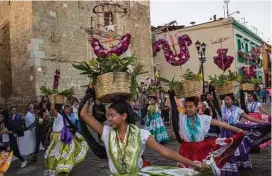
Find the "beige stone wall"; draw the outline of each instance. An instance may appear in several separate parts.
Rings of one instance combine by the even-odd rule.
[[[10,26],[9,21],[8,23],[10,9],[8,3],[2,3],[4,4],[0,4],[0,71],[1,69],[0,76],[0,96],[7,98],[12,95],[12,90],[11,65],[10,46]]]
[[[32,33],[31,34],[32,24],[32,2],[1,2],[0,7],[0,20],[0,27],[2,28],[4,23],[9,24],[9,28],[10,56],[11,66],[12,86],[12,96],[8,99],[6,98],[4,102],[2,98],[0,101],[0,104],[6,103],[10,105],[14,105],[21,109],[25,109],[25,106],[27,103],[36,99],[34,83],[35,77],[32,70],[28,65],[28,61],[29,53],[27,50],[27,46],[30,40]]]
[[[206,43],[206,63],[204,63],[204,70],[205,80],[208,80],[208,76],[218,74],[216,75],[222,74],[222,70],[221,70],[214,64],[213,59],[214,56],[217,55],[216,51],[221,47],[220,43],[216,44],[212,44],[212,40],[216,40],[224,37],[228,37],[230,38],[223,43],[223,48],[228,48],[228,55],[235,56],[235,51],[233,35],[232,24],[230,19],[219,20],[221,21],[210,22],[205,24],[192,26],[187,28],[169,32],[156,35],[156,39],[162,38],[166,38],[171,46],[170,35],[174,36],[175,49],[179,50],[175,36],[175,34],[180,35],[186,34],[190,36],[192,40],[193,44],[189,48],[190,55],[191,57],[189,61],[180,68],[179,66],[172,66],[166,62],[163,51],[160,51],[154,59],[154,63],[159,63],[158,67],[160,70],[160,76],[168,79],[172,79],[175,74],[176,79],[177,78],[182,75],[182,72],[185,72],[188,68],[194,72],[197,73],[199,69],[200,63],[195,45],[196,40]],[[236,69],[235,60],[231,66],[231,70],[235,71]]]

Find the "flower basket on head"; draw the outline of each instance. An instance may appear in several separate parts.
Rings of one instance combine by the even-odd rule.
[[[223,95],[230,94],[235,92],[235,85],[234,81],[229,81],[231,82],[224,82],[223,86],[221,87],[216,87],[216,91],[219,95]]]
[[[113,54],[104,58],[99,58],[86,62],[82,62],[78,64],[73,64],[73,67],[79,70],[84,71],[80,74],[87,75],[92,80],[96,92],[96,96],[101,102],[106,103],[110,102],[110,99],[115,95],[120,95],[118,94],[129,96],[134,98],[137,93],[138,84],[137,81],[137,75],[147,73],[143,71],[144,67],[141,63],[136,63],[136,57],[123,57]]]
[[[74,92],[73,88],[67,89],[63,91],[58,91],[58,88],[60,76],[60,71],[58,68],[55,72],[53,86],[53,88],[51,89],[44,86],[41,86],[40,89],[42,94],[48,95],[48,97],[51,104],[54,100],[54,103],[59,104],[64,104],[65,98],[66,97],[68,99],[72,98]]]
[[[242,83],[241,85],[241,89],[244,91],[254,91],[255,89],[255,84],[251,83]]]
[[[148,90],[148,96],[153,97],[157,97],[158,93],[158,91],[156,90]]]
[[[95,86],[96,94],[96,98],[103,102],[109,102],[112,96],[113,97],[115,95],[120,94],[128,96],[132,95],[131,94],[131,89],[130,91],[131,83],[131,79],[129,73],[125,72],[117,72],[115,76],[115,81],[114,79],[113,72],[109,72],[101,75],[97,77],[97,81]]]
[[[236,89],[236,80],[237,82],[240,78],[240,76],[237,72],[233,72],[229,70],[229,74],[226,75],[224,74],[217,76],[218,75],[213,76],[215,77],[209,76],[209,78],[211,81],[211,82],[216,89],[216,91],[219,95],[223,95],[230,94],[236,92],[235,87]]]
[[[164,90],[163,89],[161,85],[160,84],[160,80],[157,78],[153,79],[155,80],[151,80],[151,82],[149,86],[148,87],[148,96],[151,97],[157,97],[160,92]]]
[[[185,80],[181,82],[181,88],[182,86],[181,93],[182,97],[186,98],[189,97],[200,97],[203,93],[203,83],[202,81],[194,80]]]
[[[251,67],[244,67],[246,66],[241,67],[241,77],[240,81],[241,85],[241,90],[246,91],[254,91],[256,86],[255,85],[262,83],[262,80],[255,78],[256,76],[256,66],[254,65],[249,66]]]
[[[200,97],[203,93],[203,86],[202,75],[200,74],[195,74],[188,69],[184,75],[183,76],[184,80],[182,81],[181,82],[181,93],[182,97],[186,98],[189,97]]]
[[[66,98],[62,95],[57,95],[55,98],[55,103],[58,104],[64,104],[64,99]]]
[[[105,48],[98,39],[90,37],[89,41],[93,49],[94,53],[98,58],[76,64],[73,64],[73,67],[83,72],[79,73],[82,75],[86,75],[90,78],[94,85],[96,92],[96,96],[101,102],[105,103],[109,102],[112,96],[119,94],[130,96],[134,99],[137,95],[137,91],[138,87],[137,78],[138,75],[146,73],[147,72],[143,71],[144,66],[140,63],[136,63],[136,58],[132,56],[133,57],[121,57],[128,49],[130,44],[131,39],[131,35],[128,33],[122,36],[118,44],[108,49]]]

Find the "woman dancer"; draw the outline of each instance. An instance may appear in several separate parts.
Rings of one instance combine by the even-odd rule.
[[[163,143],[169,140],[167,132],[165,127],[161,116],[161,112],[159,108],[159,106],[156,102],[157,98],[152,96],[150,96],[149,99],[150,105],[149,103],[148,110],[148,114],[147,119],[145,125],[145,130],[148,130],[151,134],[156,140],[157,142],[162,143]]]
[[[224,166],[221,170],[221,175],[233,175],[231,176],[239,175],[239,169],[251,169],[252,165],[250,161],[248,156],[248,152],[254,140],[261,137],[270,130],[270,126],[269,124],[257,125],[254,126],[246,125],[239,124],[240,118],[242,117],[246,119],[247,120],[257,123],[263,123],[264,121],[256,119],[253,118],[246,114],[243,110],[238,107],[233,105],[234,98],[233,94],[228,94],[223,97],[224,99],[225,104],[221,107],[222,117],[222,121],[229,124],[230,125],[234,125],[248,132],[246,136],[244,138],[238,149],[236,151],[234,156],[232,156],[230,160]],[[220,137],[231,137],[233,134],[233,132],[227,129],[222,129],[220,135]]]
[[[189,159],[202,162],[202,161],[211,157],[211,159],[213,154],[216,165],[213,165],[215,170],[217,174],[220,174],[220,171],[217,167],[221,168],[227,161],[233,153],[234,149],[238,147],[242,140],[244,135],[242,130],[238,128],[229,125],[220,121],[212,119],[212,117],[204,114],[202,115],[197,114],[198,102],[198,97],[185,98],[185,114],[181,114],[179,115],[177,110],[176,105],[174,98],[174,92],[169,91],[172,108],[172,115],[173,125],[176,136],[177,141],[181,143],[179,154]],[[208,132],[211,125],[221,127],[232,131],[238,134],[228,138],[211,138],[204,140],[204,138]],[[188,167],[180,163],[178,165],[181,167]]]
[[[63,112],[61,116],[62,106],[57,104],[55,108],[54,98],[50,99],[51,105],[51,113],[55,118],[53,126],[53,131],[51,135],[51,139],[50,144],[45,154],[44,159],[45,157],[44,175],[47,176],[64,175],[68,175],[71,170],[72,170],[73,166],[84,160],[88,151],[88,147],[87,143],[81,135],[75,130],[76,128],[72,123],[68,117],[64,114]],[[69,128],[66,126],[73,128],[73,133],[71,133]]]
[[[258,118],[261,119],[262,119],[262,114],[263,114],[267,116],[271,116],[271,114],[265,110],[261,103],[258,101],[257,97],[254,93],[253,91],[247,91],[247,102],[245,102],[245,100],[243,92],[241,94],[241,108],[247,113],[258,113],[260,117]]]
[[[190,166],[199,168],[203,167],[201,163],[196,163],[183,157],[179,155],[175,152],[169,149],[164,147],[158,143],[156,141],[151,135],[149,131],[143,130],[134,125],[135,121],[132,115],[132,109],[130,105],[124,98],[120,97],[116,97],[113,102],[109,107],[108,112],[109,116],[108,120],[110,126],[101,124],[93,117],[89,115],[88,111],[90,104],[93,99],[95,95],[94,89],[89,85],[89,93],[85,95],[84,99],[85,103],[80,113],[80,118],[91,128],[101,135],[106,149],[109,161],[110,170],[113,175],[125,175],[134,176],[138,175],[140,169],[143,165],[141,157],[140,157],[144,151],[146,145],[158,152],[163,156],[170,159],[175,160]]]

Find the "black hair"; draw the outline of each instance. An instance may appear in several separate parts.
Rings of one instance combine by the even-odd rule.
[[[206,98],[207,94],[202,94],[200,97],[200,101],[202,102],[206,100]]]
[[[209,106],[210,107],[212,108],[213,116],[214,119],[217,119],[216,115],[217,115],[216,111],[215,111],[216,109],[218,113],[221,118],[221,110],[218,98],[216,94],[215,89],[210,89],[211,92],[205,94],[205,99]],[[214,98],[211,100],[207,100],[207,95],[210,95]]]
[[[135,124],[135,119],[132,106],[130,104],[127,100],[127,97],[122,95],[116,95],[118,96],[114,96],[111,100],[112,104],[108,107],[114,109],[116,112],[122,115],[125,113],[127,114],[127,123],[130,124]]]
[[[43,95],[41,98],[41,102],[45,103],[47,103],[45,102],[44,102],[44,98],[47,98],[47,102],[48,102],[48,96],[47,95]]]
[[[195,106],[198,106],[199,100],[199,98],[197,97],[189,97],[185,98],[185,103],[189,102],[193,102]]]
[[[233,103],[232,104],[238,107],[240,106],[239,103],[240,102],[236,99],[235,98],[233,93],[229,94],[223,95],[220,95],[220,99],[222,99],[222,100],[226,98],[224,97],[228,97],[226,96],[230,97]]]
[[[180,143],[182,142],[179,132],[179,112],[178,112],[176,103],[175,98],[175,92],[171,90],[168,91],[168,92],[171,105],[171,113],[172,119],[171,117],[173,130],[174,131],[176,138],[176,140]]]
[[[233,102],[235,101],[234,94],[232,93],[230,94],[220,95],[220,99],[222,100],[226,99],[224,98],[227,97],[227,96],[231,98]]]
[[[255,93],[253,92],[255,91],[244,91],[253,96],[254,101],[258,101],[258,99]]]
[[[62,114],[63,110],[63,105],[61,104],[55,104],[55,108],[57,111],[57,112]]]
[[[43,113],[47,112],[47,109],[43,108],[41,108],[40,111],[39,115],[42,119],[43,117]]]
[[[71,109],[71,106],[67,105],[65,105],[63,109],[63,110],[67,108]]]
[[[254,101],[257,101],[258,103],[258,98],[257,97],[254,93],[254,91],[246,91],[240,90],[240,97],[241,109],[242,109],[246,112],[244,113],[248,113],[247,106],[246,105],[245,96],[244,92],[245,92],[253,96]]]

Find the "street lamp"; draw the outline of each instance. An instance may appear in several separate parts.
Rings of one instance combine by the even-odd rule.
[[[203,41],[202,45],[198,40],[195,44],[196,48],[198,52],[198,56],[201,64],[200,71],[202,73],[203,79],[202,77],[203,81],[203,95],[205,92],[205,85],[204,70],[204,65],[203,65],[206,61],[205,50],[206,52],[206,45]]]

